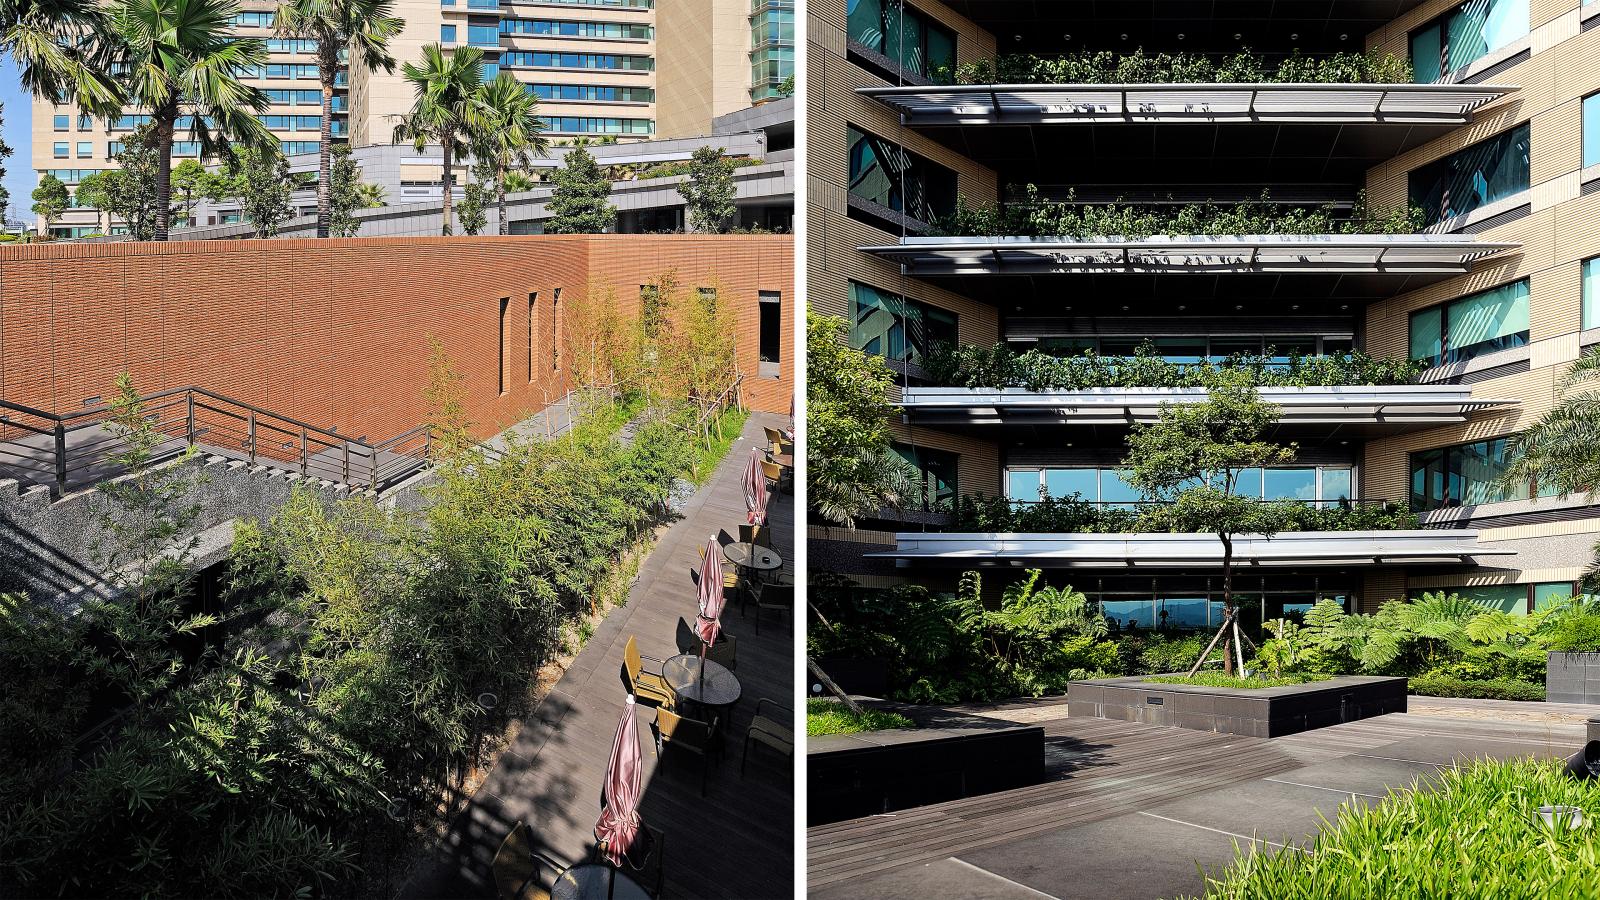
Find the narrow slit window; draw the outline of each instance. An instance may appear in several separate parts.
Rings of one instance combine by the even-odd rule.
[[[527,382],[532,383],[534,379],[534,368],[536,313],[537,292],[530,292],[527,297]]]
[[[507,389],[506,354],[505,350],[507,337],[506,330],[506,320],[509,307],[510,297],[502,297],[499,302],[499,317],[497,351],[497,365],[498,393],[504,395]]]

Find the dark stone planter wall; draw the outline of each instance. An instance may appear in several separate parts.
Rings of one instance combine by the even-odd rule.
[[[1309,684],[1257,689],[1219,688],[1150,682],[1138,676],[1075,682],[1069,686],[1069,715],[1112,719],[1260,737],[1276,737],[1395,712],[1407,711],[1407,679],[1398,677],[1346,676]]]
[[[1600,704],[1600,652],[1565,653],[1561,652],[1549,652],[1546,685],[1548,702],[1587,704]]]
[[[809,738],[807,753],[808,780],[807,825],[818,825],[1036,784],[1044,778],[1043,728],[1036,726],[997,726],[994,720],[975,719],[971,728],[955,727],[903,729]]]

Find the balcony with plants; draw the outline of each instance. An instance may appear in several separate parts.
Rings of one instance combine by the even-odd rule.
[[[1401,85],[1414,83],[1413,66],[1408,59],[1376,51],[1305,55],[1296,52],[1273,63],[1267,55],[1247,49],[1223,55],[1187,52],[1147,53],[1141,47],[1131,52],[1084,50],[1049,56],[1029,53],[1003,54],[939,71],[944,82],[963,85],[1027,85],[1278,84]]]
[[[1055,534],[1162,534],[1185,533],[1176,527],[1171,502],[1146,500],[1129,503],[1106,503],[1083,500],[1078,494],[1057,498],[1041,493],[1039,500],[1025,501],[980,494],[962,495],[949,504],[945,530],[953,532]],[[1265,533],[1394,531],[1420,528],[1418,517],[1402,504],[1385,500],[1301,500],[1281,499],[1260,499],[1253,513]]]

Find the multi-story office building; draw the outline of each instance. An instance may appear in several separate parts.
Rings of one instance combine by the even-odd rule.
[[[795,49],[794,0],[657,0],[659,73],[658,130],[662,137],[684,137],[706,134],[713,118],[784,96],[783,83],[793,74]]]
[[[1120,476],[1128,427],[1204,391],[1156,387],[1047,390],[1016,384],[962,388],[922,365],[938,341],[1048,353],[1126,355],[1143,343],[1171,363],[1194,364],[1239,353],[1416,359],[1422,374],[1397,382],[1262,389],[1280,410],[1275,439],[1299,443],[1293,465],[1243,473],[1253,493],[1338,508],[1396,504],[1388,529],[1291,532],[1243,545],[1236,587],[1267,618],[1331,597],[1355,609],[1444,589],[1517,613],[1573,592],[1600,530],[1600,509],[1587,494],[1558,499],[1535,484],[1497,491],[1508,440],[1553,406],[1564,371],[1600,334],[1600,1],[1569,0],[1352,0],[1333,3],[1123,4],[998,0],[814,0],[809,11],[809,299],[815,309],[846,318],[854,346],[886,356],[902,382],[896,446],[921,472],[921,509],[811,534],[811,566],[848,574],[867,587],[910,581],[947,589],[962,569],[1014,571],[1033,566],[1097,599],[1118,623],[1203,626],[1218,621],[1221,546],[1213,535],[977,533],[942,514],[957,495],[1003,496],[1017,509],[1047,494],[1117,507],[1141,502]],[[1123,203],[1149,211],[1193,201],[1248,202],[1268,220],[1288,209],[1421,209],[1422,227],[1329,226],[1323,234],[995,234],[931,227],[963,198],[970,204]],[[1127,83],[1179,80],[1167,73],[1070,84],[1018,83],[1014,66],[1000,80],[970,65],[1002,54],[1107,51],[1113,64],[1140,50],[1218,58],[1251,49],[1267,69],[1364,49],[1410,62],[1385,84],[1321,73],[1317,83]],[[1067,73],[1034,81],[1079,81]]]
[[[514,73],[540,99],[549,137],[555,142],[589,139],[648,140],[655,132],[655,8],[650,0],[398,0],[393,12],[407,23],[389,47],[399,63],[418,59],[424,45],[438,42],[447,49],[471,46],[485,51],[484,75],[493,78],[501,69]],[[250,80],[267,92],[271,103],[264,120],[289,156],[316,151],[320,125],[320,85],[313,42],[276,36],[273,0],[243,0],[235,23],[239,34],[267,39],[271,58]],[[35,170],[53,173],[71,188],[87,173],[116,166],[119,139],[148,117],[134,108],[109,123],[83,115],[72,105],[35,98],[32,157]],[[390,144],[396,119],[413,104],[414,91],[398,65],[392,74],[357,66],[340,74],[334,104],[333,135],[357,147]],[[52,228],[58,236],[76,237],[103,229],[93,210],[72,209]],[[188,126],[180,120],[174,158],[197,158],[199,146],[183,138]],[[744,16],[732,18],[743,29]]]

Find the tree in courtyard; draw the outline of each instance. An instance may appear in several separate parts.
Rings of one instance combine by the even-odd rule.
[[[111,192],[115,186],[117,170],[99,170],[83,176],[79,181],[73,193],[74,205],[81,209],[87,209],[95,212],[97,229],[109,234],[109,213],[112,208]]]
[[[144,123],[124,138],[116,155],[118,168],[100,171],[91,186],[90,196],[84,204],[102,210],[110,214],[121,218],[135,240],[153,239],[156,217],[158,166],[156,149],[153,142],[153,126]],[[206,195],[214,197],[214,178]]]
[[[257,238],[264,239],[275,235],[279,227],[295,214],[291,201],[293,184],[287,160],[277,148],[250,148],[237,153],[230,164],[224,185],[219,192],[240,202],[242,217],[255,228]]]
[[[192,445],[177,452],[126,372],[117,376],[108,426],[121,448],[110,459],[124,475],[98,485],[102,502],[96,513],[98,536],[93,546],[94,560],[113,588],[108,598],[92,601],[85,609],[104,631],[113,651],[97,660],[96,668],[127,692],[138,710],[173,685],[183,662],[175,640],[218,622],[214,616],[185,612],[186,598],[193,579],[193,556],[199,541],[193,532],[201,511],[193,492],[203,479],[189,463],[196,451]],[[177,464],[166,464],[176,454]]]
[[[173,168],[171,178],[177,222],[190,228],[194,226],[193,208],[196,202],[212,193],[214,177],[197,159],[186,159]]]
[[[353,214],[355,210],[384,206],[384,192],[381,186],[361,181],[362,171],[353,159],[349,146],[342,144],[333,148],[333,161],[331,169],[332,184],[330,192],[330,234],[335,237],[354,237],[359,233],[360,223]]]
[[[563,327],[569,371],[580,390],[608,401],[615,397],[624,378],[632,373],[629,330],[623,322],[615,289],[608,283],[592,282],[585,291],[563,300],[564,311]]]
[[[1206,401],[1192,404],[1164,404],[1157,422],[1135,427],[1128,437],[1125,481],[1155,503],[1144,510],[1140,530],[1216,534],[1223,547],[1223,623],[1211,645],[1222,639],[1227,673],[1232,674],[1235,657],[1244,665],[1233,599],[1234,542],[1240,534],[1274,535],[1285,511],[1284,505],[1239,493],[1239,477],[1245,471],[1293,461],[1296,449],[1265,439],[1277,419],[1277,408],[1261,401],[1247,373],[1223,371],[1209,389]],[[1211,653],[1209,646],[1190,673]]]
[[[495,79],[481,86],[479,99],[488,111],[485,125],[473,139],[473,152],[481,167],[487,170],[487,180],[494,185],[499,235],[509,235],[509,222],[506,210],[506,195],[509,189],[509,177],[513,165],[528,166],[534,156],[545,156],[549,140],[543,136],[544,124],[539,115],[538,97],[510,72],[501,72]]]
[[[1512,439],[1506,453],[1509,464],[1498,482],[1499,489],[1510,497],[1527,491],[1530,484],[1536,481],[1541,495],[1552,491],[1563,498],[1572,493],[1594,491],[1600,484],[1600,348],[1591,349],[1573,364],[1559,383],[1560,401],[1529,428]],[[1583,588],[1589,591],[1600,590],[1600,543],[1594,547],[1595,558],[1583,575]]]
[[[179,117],[186,117],[190,124],[188,139],[198,142],[202,158],[227,154],[233,142],[247,146],[277,146],[277,141],[257,116],[269,107],[266,92],[244,80],[246,70],[267,63],[267,48],[261,39],[236,37],[232,26],[238,7],[237,0],[114,0],[112,19],[126,73],[124,86],[127,102],[149,111],[156,165],[153,240],[167,241],[171,218],[171,155]]]
[[[366,70],[393,73],[396,61],[388,49],[388,41],[399,35],[404,26],[404,20],[393,16],[394,0],[281,0],[275,15],[277,33],[315,41],[321,94],[321,112],[319,146],[317,237],[329,237],[334,227],[333,120],[335,91],[338,75],[347,69],[342,55],[348,50],[350,63],[358,63]]]
[[[456,210],[456,217],[465,235],[477,236],[487,224],[487,208],[489,197],[488,190],[478,180],[469,178],[464,188],[463,197]]]
[[[693,231],[711,233],[727,233],[737,213],[733,175],[734,167],[732,162],[724,157],[722,148],[703,146],[693,152],[687,179],[676,188],[687,204],[688,223]]]
[[[414,88],[415,98],[412,108],[402,116],[394,131],[394,142],[410,141],[418,151],[435,141],[441,146],[443,171],[442,236],[453,234],[454,168],[457,152],[485,127],[490,111],[483,106],[478,93],[482,80],[482,50],[471,47],[457,48],[447,57],[438,43],[424,46],[420,63],[406,63],[403,67],[404,77]]]
[[[594,159],[585,149],[579,147],[568,151],[561,167],[551,175],[555,185],[548,207],[551,217],[544,226],[547,233],[560,234],[602,234],[616,225],[616,209],[608,200],[612,187]]]
[[[889,416],[896,411],[888,399],[894,377],[881,358],[850,348],[844,342],[845,324],[841,318],[807,313],[807,492],[809,508],[824,520],[852,528],[856,518],[899,507],[914,491],[915,474],[890,444]]]
[[[38,185],[33,191],[31,196],[33,201],[32,211],[39,216],[43,223],[42,232],[48,234],[52,225],[71,206],[71,200],[65,184],[53,174],[47,173],[41,177]]]

